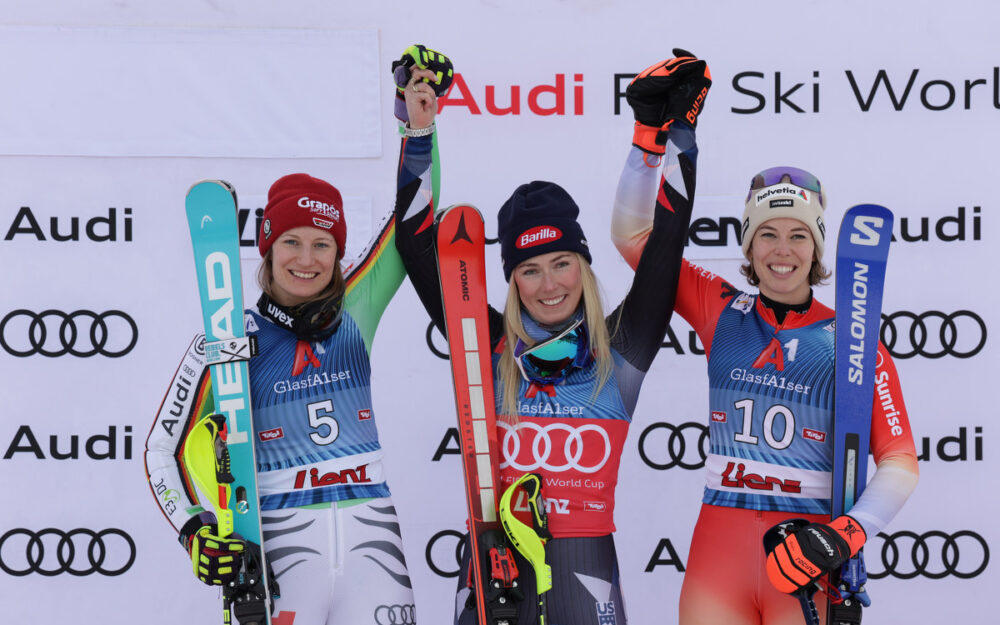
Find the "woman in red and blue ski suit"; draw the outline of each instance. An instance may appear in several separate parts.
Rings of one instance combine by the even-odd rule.
[[[743,292],[719,276],[684,260],[681,269],[675,310],[695,328],[708,358],[710,451],[706,460],[706,483],[701,511],[693,536],[680,601],[680,625],[736,624],[801,625],[803,616],[799,602],[787,594],[830,571],[811,548],[825,541],[838,549],[838,555],[854,553],[894,517],[916,485],[918,473],[915,449],[895,367],[884,345],[879,344],[870,441],[877,468],[866,489],[848,515],[831,520],[834,312],[813,298],[811,287],[829,275],[823,266],[825,193],[815,176],[793,167],[767,169],[753,178],[744,213],[742,246],[747,262],[741,270],[760,293]],[[659,160],[634,148],[619,185],[613,216],[612,236],[622,255],[634,267],[654,243],[650,235],[654,212],[666,207],[665,198],[657,198],[658,180],[673,178],[669,150],[661,179]],[[783,540],[816,575],[787,572],[788,561],[779,561],[780,545],[769,559],[761,545],[765,532],[792,517],[805,519],[813,525]],[[668,130],[668,146],[683,153],[694,141],[689,128],[676,124]],[[820,605],[821,621],[825,621],[825,602]],[[670,239],[682,247],[683,239]]]

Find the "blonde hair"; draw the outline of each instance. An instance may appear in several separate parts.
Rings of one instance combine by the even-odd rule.
[[[319,293],[303,304],[330,299],[339,299],[344,296],[346,288],[346,282],[339,262],[334,262],[333,275],[327,286]],[[273,249],[268,249],[258,269],[257,276],[258,285],[269,298],[274,299],[273,284],[274,280],[273,271]]]
[[[514,358],[513,351],[518,339],[529,345],[537,343],[527,333],[521,320],[521,301],[515,280],[510,279],[504,311],[505,343],[499,363],[499,383],[496,392],[502,394],[501,413],[499,417],[512,422],[518,422],[518,396],[522,377]],[[601,389],[610,377],[613,367],[610,344],[610,335],[604,318],[603,307],[597,280],[589,264],[583,256],[574,252],[581,268],[582,295],[584,318],[596,364],[596,382],[590,401],[595,400]]]

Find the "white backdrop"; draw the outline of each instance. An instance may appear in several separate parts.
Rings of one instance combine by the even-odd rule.
[[[763,167],[788,163],[816,172],[829,190],[828,232],[835,233],[845,208],[864,201],[885,204],[898,215],[884,306],[921,461],[922,480],[907,506],[886,531],[899,534],[890,542],[876,537],[867,549],[873,601],[866,623],[988,622],[986,598],[998,581],[989,550],[997,544],[994,438],[987,394],[999,359],[989,335],[1000,304],[985,275],[988,246],[998,241],[992,160],[1000,132],[1000,65],[995,42],[996,10],[986,0],[862,2],[610,2],[602,0],[442,1],[426,7],[394,0],[353,5],[323,1],[183,0],[174,3],[52,0],[26,4],[1,1],[0,35],[0,281],[0,473],[0,600],[11,623],[216,623],[218,594],[198,584],[150,495],[142,467],[143,440],[172,374],[200,319],[182,204],[186,188],[201,178],[223,178],[234,182],[248,216],[246,270],[253,275],[252,223],[272,180],[299,170],[331,180],[347,197],[350,244],[355,250],[369,236],[374,215],[391,209],[398,147],[388,66],[408,44],[421,42],[450,54],[461,76],[439,118],[443,203],[473,202],[490,218],[516,185],[534,179],[555,179],[577,199],[609,308],[622,297],[631,274],[609,242],[610,203],[632,130],[621,79],[685,46],[709,61],[715,82],[699,125],[698,225],[687,255],[738,284],[738,244],[729,218],[738,217],[749,178]],[[434,573],[454,571],[454,532],[464,528],[460,467],[448,429],[454,421],[447,362],[428,349],[427,317],[407,282],[387,310],[373,348],[375,407],[422,623],[446,623],[451,615],[455,579]],[[707,396],[704,358],[684,321],[675,319],[672,334],[646,379],[621,466],[616,537],[631,624],[675,623],[677,598],[703,482],[698,449]],[[76,535],[70,573],[33,572],[28,553],[42,570],[61,571],[55,533],[43,534],[44,557],[29,549],[27,535],[47,528],[105,530],[103,571],[90,571],[86,535]],[[92,315],[80,312],[60,339],[59,315],[89,310],[107,323],[105,352],[88,356]],[[491,247],[491,301],[501,304],[504,285],[497,251]],[[31,345],[31,317],[50,310],[41,347]],[[429,340],[440,351],[445,343],[435,331]],[[832,304],[831,286],[817,296]]]

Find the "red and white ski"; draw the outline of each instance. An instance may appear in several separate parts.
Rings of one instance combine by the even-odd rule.
[[[477,621],[480,625],[515,625],[517,616],[517,602],[522,597],[512,553],[507,545],[497,512],[499,496],[498,450],[484,260],[485,236],[482,216],[473,206],[456,204],[442,212],[437,219],[437,244],[439,277],[446,320],[446,330],[454,382],[459,431],[469,515],[472,589],[475,594]]]

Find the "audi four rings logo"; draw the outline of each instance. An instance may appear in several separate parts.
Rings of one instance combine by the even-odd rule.
[[[120,357],[133,350],[138,338],[138,329],[134,320],[121,310],[112,310],[101,313],[87,310],[79,310],[68,313],[52,309],[37,313],[24,309],[18,309],[9,313],[0,320],[0,345],[10,354],[17,357],[26,357],[38,354],[48,357],[68,355],[84,358],[100,354],[112,358]]]
[[[982,535],[970,530],[963,530],[950,534],[937,529],[920,534],[910,531],[899,531],[892,534],[879,533],[877,538],[884,541],[879,550],[876,540],[865,546],[865,562],[869,577],[875,579],[891,576],[902,579],[910,579],[921,576],[933,579],[941,579],[950,575],[963,579],[973,578],[985,571],[989,561],[989,548]],[[874,565],[880,555],[882,570],[875,570]]]
[[[569,470],[574,470],[584,473],[595,473],[603,467],[611,456],[612,450],[610,438],[605,430],[594,424],[587,424],[576,428],[564,423],[555,423],[545,426],[523,420],[515,426],[498,420],[497,424],[505,430],[501,447],[504,459],[499,468],[512,467],[517,470],[527,472],[542,469],[552,472],[563,472]],[[603,455],[598,462],[590,464],[583,460],[585,444],[583,435],[588,432],[592,432],[590,449],[593,449],[597,438],[603,442]],[[522,438],[528,437],[520,433],[526,430],[535,431],[530,445],[531,459],[526,463],[518,460],[521,453]],[[558,441],[563,435],[552,436],[557,432],[566,432],[565,437],[560,445]],[[593,458],[593,454],[588,454],[588,458]]]
[[[415,606],[411,604],[406,604],[402,605],[396,604],[394,605],[381,605],[376,608],[375,613],[375,621],[376,625],[416,625]]]
[[[658,421],[645,428],[639,438],[638,445],[640,457],[650,467],[657,470],[665,470],[675,467],[691,470],[703,468],[708,454],[709,436],[709,429],[706,425],[695,422],[686,422],[677,425]],[[665,430],[668,434],[664,442],[662,433],[657,430]]]
[[[445,529],[436,533],[429,539],[425,551],[425,559],[430,569],[438,576],[448,578],[454,578],[460,575],[463,548],[466,541],[463,533],[455,530]],[[444,538],[453,539],[455,543],[453,552],[449,550],[449,545],[445,542],[443,548],[437,544]],[[443,557],[446,562],[442,565],[436,561]],[[454,558],[453,567],[451,561],[452,556]],[[440,555],[443,549],[444,554]]]
[[[120,576],[131,567],[136,557],[136,546],[132,537],[122,530],[114,528],[97,531],[81,528],[65,531],[53,528],[47,528],[36,532],[25,528],[16,528],[8,531],[0,537],[0,569],[12,576],[24,576],[35,573],[45,576],[53,576],[65,573],[76,576],[83,576],[96,573],[107,576]]]
[[[951,313],[932,310],[919,314],[907,311],[900,311],[889,314],[883,314],[880,338],[893,358],[902,359],[911,358],[918,355],[933,359],[949,355],[958,358],[970,358],[980,352],[986,344],[987,328],[983,319],[970,310],[961,310]]]

